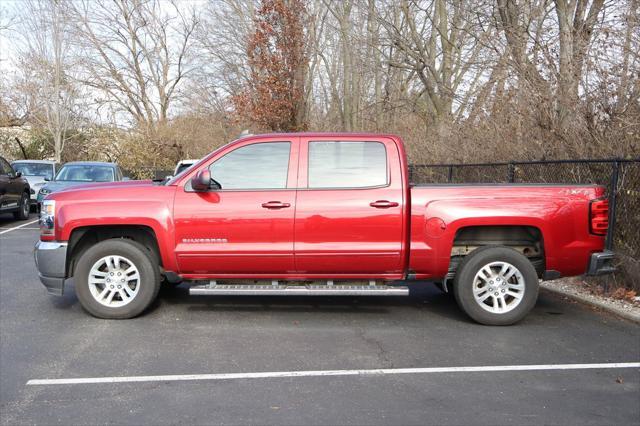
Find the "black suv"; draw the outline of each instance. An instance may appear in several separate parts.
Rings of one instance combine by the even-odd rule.
[[[0,213],[12,212],[15,218],[19,220],[23,220],[28,219],[30,207],[30,188],[26,179],[22,177],[21,173],[15,171],[9,163],[4,158],[0,157]]]

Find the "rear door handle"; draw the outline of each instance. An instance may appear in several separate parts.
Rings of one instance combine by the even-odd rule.
[[[289,203],[285,203],[278,201],[268,201],[270,202],[266,202],[261,205],[263,208],[272,209],[278,209],[291,207]]]
[[[370,206],[377,208],[385,208],[396,207],[400,204],[396,202],[391,202],[387,200],[378,200],[370,203]]]

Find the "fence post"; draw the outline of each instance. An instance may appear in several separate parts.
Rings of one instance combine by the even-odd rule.
[[[514,163],[509,163],[508,166],[508,182],[510,183],[514,183],[515,179],[515,167]]]
[[[605,249],[612,250],[613,246],[613,242],[616,220],[616,211],[617,193],[619,174],[620,161],[616,160],[613,163],[613,168],[611,176],[609,191],[609,207],[608,228],[605,243]]]
[[[450,165],[448,167],[448,183],[450,183],[452,182],[453,174],[453,167],[454,166]]]

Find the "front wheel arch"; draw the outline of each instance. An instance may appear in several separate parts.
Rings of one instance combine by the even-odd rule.
[[[142,225],[99,225],[74,228],[71,232],[69,240],[66,266],[67,276],[73,276],[76,268],[76,264],[82,253],[92,246],[102,241],[113,239],[123,239],[136,242],[152,253],[158,267],[162,267],[163,265],[157,238],[155,232],[151,227]]]

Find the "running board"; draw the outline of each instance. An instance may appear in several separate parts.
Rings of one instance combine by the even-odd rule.
[[[217,284],[215,285],[203,285],[190,287],[189,291],[189,295],[254,295],[277,296],[294,296],[298,295],[303,296],[409,296],[409,289],[405,286],[354,285],[259,285],[239,284],[237,285]]]

